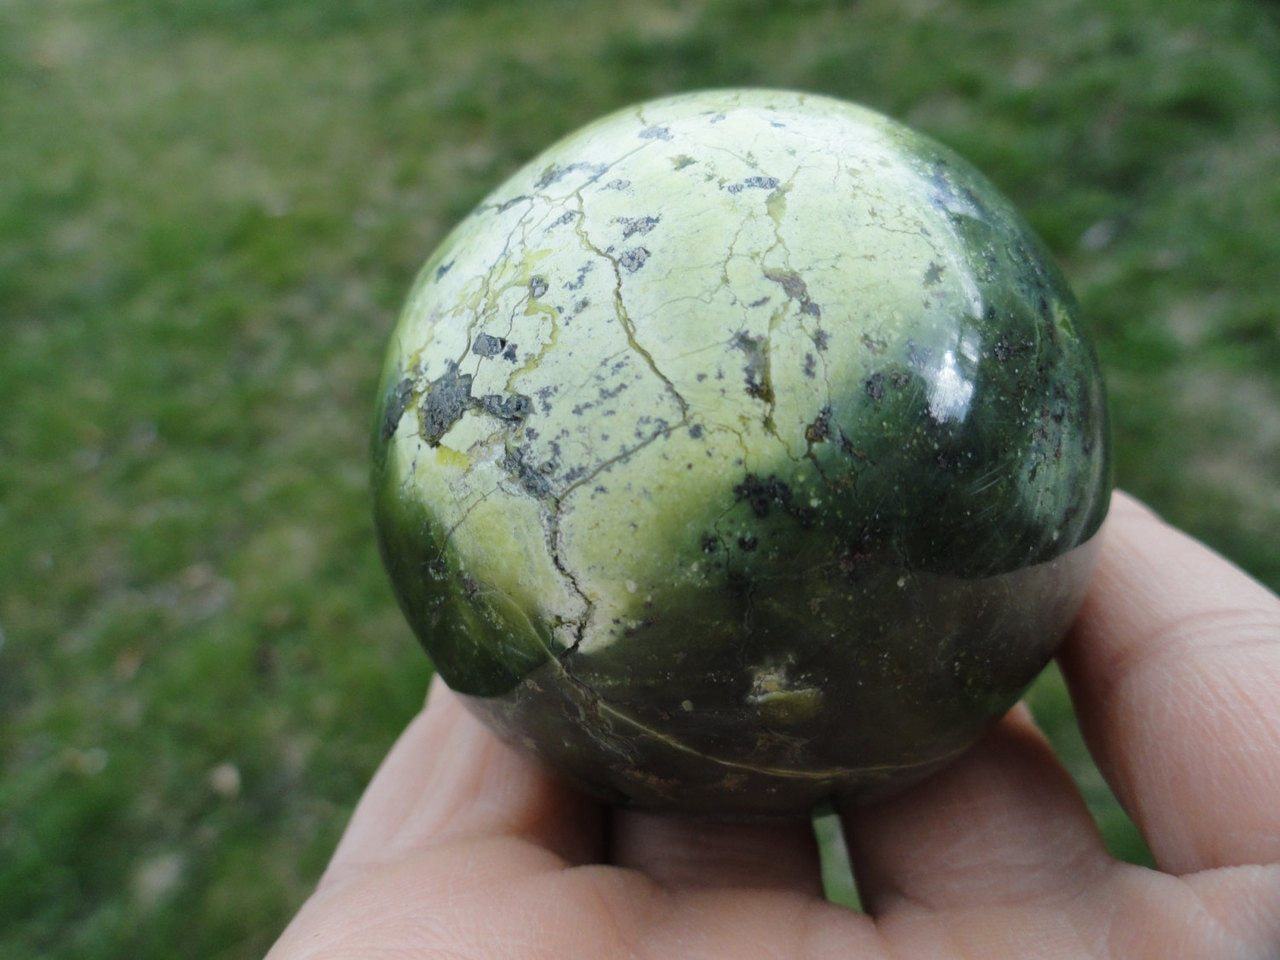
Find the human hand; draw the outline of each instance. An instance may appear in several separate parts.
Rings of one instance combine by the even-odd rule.
[[[496,741],[437,680],[426,708],[402,735],[365,794],[318,888],[270,953],[268,960],[566,958],[846,958],[852,960],[1087,958],[1209,960],[1274,960],[1280,956],[1280,600],[1233,566],[1120,493],[1106,524],[1094,584],[1060,657],[1088,742],[1099,766],[1152,848],[1158,871],[1111,860],[1077,791],[1023,706],[1016,708],[956,764],[897,798],[848,812],[844,823],[867,916],[823,901],[810,823],[719,824],[601,808]]]

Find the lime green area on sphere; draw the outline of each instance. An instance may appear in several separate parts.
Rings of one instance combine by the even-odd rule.
[[[873,798],[918,779],[968,747],[1042,669],[1079,603],[1109,491],[1106,417],[1099,372],[1065,283],[1021,218],[984,178],[947,149],[876,113],[828,98],[778,91],[727,90],[672,97],[610,115],[552,146],[489,196],[441,245],[417,279],[389,349],[375,428],[375,503],[384,557],[403,608],[444,679],[490,724],[599,796],[644,806],[737,815],[801,812],[823,797]]]

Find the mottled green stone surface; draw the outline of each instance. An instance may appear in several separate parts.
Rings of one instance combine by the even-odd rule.
[[[403,607],[442,676],[485,721],[599,795],[622,802],[729,815],[798,812],[824,797],[872,798],[922,777],[965,749],[1044,666],[1079,603],[1110,484],[1101,379],[1065,283],[1023,221],[985,179],[951,152],[878,114],[833,99],[772,91],[714,91],[655,101],[602,119],[557,144],[502,185],[447,238],[418,278],[390,347],[375,429],[376,509],[384,556]]]

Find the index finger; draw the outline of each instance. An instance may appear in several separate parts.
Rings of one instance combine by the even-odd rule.
[[[1143,833],[1160,867],[1176,874],[1223,866],[1280,862],[1280,604],[1275,595],[1204,545],[1166,524],[1136,500],[1117,492],[1105,527],[1096,575],[1075,627],[1060,655],[1085,736],[1102,772]]]

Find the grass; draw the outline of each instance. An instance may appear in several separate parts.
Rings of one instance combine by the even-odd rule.
[[[1280,28],[1274,6],[1235,0],[1211,4],[1165,0],[865,0],[861,2],[411,3],[406,0],[12,0],[0,5],[0,829],[0,958],[258,957],[308,892],[372,768],[421,699],[428,667],[396,611],[373,547],[365,485],[366,437],[383,341],[413,273],[449,225],[505,174],[556,136],[619,104],[669,91],[729,83],[802,87],[861,100],[922,128],[965,153],[1011,195],[1059,256],[1083,303],[1110,382],[1120,482],[1273,586],[1279,586],[1280,472]],[[1118,853],[1141,860],[1143,846],[1086,757],[1059,678],[1049,673],[1031,697]]]

